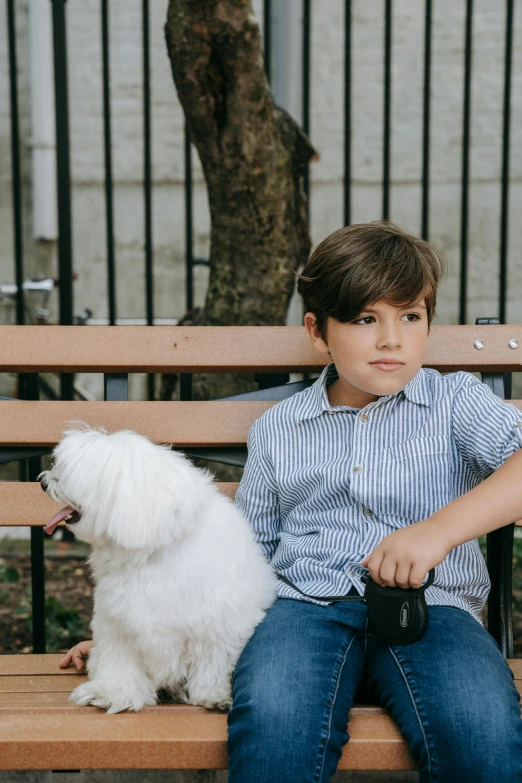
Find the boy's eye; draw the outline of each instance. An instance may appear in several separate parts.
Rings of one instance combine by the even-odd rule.
[[[408,317],[413,316],[414,320],[408,322],[412,323],[420,319],[420,316],[416,313],[408,313],[403,316],[404,317]],[[355,324],[359,324],[361,320],[362,321],[367,321],[368,319],[372,319],[375,317],[371,316],[365,316],[352,322]]]

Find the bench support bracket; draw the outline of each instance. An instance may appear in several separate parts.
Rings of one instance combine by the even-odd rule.
[[[491,588],[488,600],[488,631],[497,642],[506,658],[514,658],[512,608],[512,568],[514,529],[514,524],[510,524],[487,534],[487,562],[488,570],[491,581]],[[511,373],[481,373],[482,381],[498,396],[503,400],[511,398]],[[499,318],[476,318],[476,325],[496,325],[500,323]]]

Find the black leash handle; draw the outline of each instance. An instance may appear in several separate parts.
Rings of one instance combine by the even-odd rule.
[[[327,601],[361,601],[366,602],[365,595],[361,596],[356,596],[347,594],[343,596],[313,596],[305,593],[301,590],[289,580],[280,574],[276,572],[277,578],[284,582],[303,595],[313,599]],[[404,592],[408,592],[413,593],[427,589],[433,582],[435,577],[435,573],[434,569],[431,569],[428,575],[428,580],[419,588],[399,588]]]

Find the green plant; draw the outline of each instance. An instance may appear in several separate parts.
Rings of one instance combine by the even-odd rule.
[[[89,621],[80,615],[76,609],[64,605],[53,596],[47,596],[45,602],[46,634],[46,645],[48,651],[59,650],[72,645],[86,638],[89,634]],[[26,626],[31,632],[32,628],[31,590],[27,588],[18,606],[14,611],[14,615],[25,620]]]
[[[19,581],[20,577],[19,571],[15,568],[8,566],[4,564],[0,564],[0,581],[9,584],[14,583]],[[1,589],[0,590],[0,602],[8,600],[9,596],[9,593]]]
[[[18,582],[20,578],[19,572],[16,568],[0,564],[0,582],[13,583]]]

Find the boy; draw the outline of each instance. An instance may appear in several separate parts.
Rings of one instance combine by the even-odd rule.
[[[248,437],[248,458],[235,501],[251,523],[257,539],[276,572],[291,583],[279,581],[278,596],[242,652],[233,676],[233,705],[228,716],[229,783],[297,783],[330,781],[348,738],[348,715],[361,681],[396,720],[419,767],[421,781],[522,782],[522,724],[518,695],[511,672],[497,644],[477,617],[487,598],[491,582],[476,538],[522,517],[522,414],[466,371],[445,375],[421,367],[445,259],[427,242],[408,235],[390,222],[346,226],[330,235],[317,247],[299,277],[298,290],[305,302],[305,326],[316,350],[333,358],[314,385],[271,408],[253,424]],[[363,594],[366,571],[383,586],[419,587],[432,567],[436,568],[435,582],[425,592],[431,619],[424,638],[408,646],[387,646],[366,632],[366,606],[360,601],[329,602],[326,597]]]

